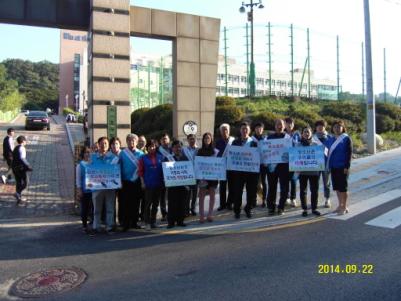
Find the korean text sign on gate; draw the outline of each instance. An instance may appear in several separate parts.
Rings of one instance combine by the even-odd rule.
[[[314,146],[294,147],[289,149],[289,170],[298,172],[307,171],[323,171],[325,168],[325,164],[324,147],[319,145]]]
[[[270,140],[265,139],[258,142],[258,147],[260,152],[261,160],[262,164],[269,164],[288,163],[289,158],[288,157],[288,152],[292,145],[292,140],[289,138],[282,138],[280,139],[268,139]]]
[[[181,186],[191,185],[195,185],[196,183],[193,165],[192,161],[174,161],[170,162],[163,162],[162,166],[163,168],[163,174],[166,187]]]
[[[251,172],[258,173],[260,170],[260,154],[258,148],[238,146],[230,146],[227,153],[227,170],[241,171],[246,172]]]

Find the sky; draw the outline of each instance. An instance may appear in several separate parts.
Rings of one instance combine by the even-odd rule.
[[[336,80],[336,35],[340,36],[340,57],[341,83],[345,89],[358,93],[361,89],[361,43],[364,39],[364,25],[363,0],[263,0],[264,9],[255,9],[254,17],[255,25],[255,59],[257,66],[265,63],[266,45],[266,26],[269,21],[273,24],[272,32],[274,69],[288,71],[289,37],[288,25],[295,24],[295,66],[302,68],[306,53],[305,28],[311,28],[311,67],[320,76]],[[397,34],[401,24],[401,0],[370,0],[374,81],[374,93],[383,92],[383,48],[386,48],[387,60],[387,91],[395,95],[401,75],[401,41]],[[220,18],[222,29],[225,25],[228,29],[229,48],[227,56],[232,56],[241,61],[245,59],[244,32],[242,28],[246,22],[246,14],[240,14],[239,11],[242,1],[228,0],[130,0],[132,5],[168,10]],[[0,49],[0,61],[9,58],[20,58],[34,61],[47,60],[57,63],[59,59],[59,30],[0,24],[0,34],[2,41]],[[134,49],[152,52],[152,49],[164,49],[164,47],[149,47],[147,42],[132,42]]]

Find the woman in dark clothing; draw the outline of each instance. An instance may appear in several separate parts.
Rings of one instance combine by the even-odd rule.
[[[204,200],[207,193],[208,193],[210,198],[209,201],[209,207],[207,219],[210,222],[214,221],[212,217],[215,200],[215,190],[219,181],[209,180],[198,180],[199,192],[199,205],[200,223],[204,223]],[[213,139],[211,133],[208,132],[203,135],[202,142],[202,146],[197,152],[196,156],[213,157],[217,156],[218,151],[214,147]]]
[[[163,179],[163,175],[162,164],[163,156],[157,152],[158,145],[157,141],[152,139],[146,145],[146,150],[147,154],[140,159],[139,164],[138,174],[141,180],[141,185],[145,193],[144,220],[145,222],[151,229],[156,228],[156,217],[162,189],[164,186]]]
[[[336,121],[332,126],[332,131],[336,139],[330,147],[328,158],[328,167],[330,167],[333,190],[337,191],[337,196],[339,201],[339,205],[335,211],[340,215],[348,213],[347,203],[348,195],[348,180],[352,154],[352,140],[346,133],[345,125],[343,121]]]
[[[16,183],[16,192],[14,195],[17,201],[17,205],[24,200],[22,197],[22,192],[27,186],[28,182],[27,171],[33,171],[29,163],[26,158],[26,151],[25,146],[27,142],[25,136],[19,136],[17,139],[18,146],[14,148],[13,152],[13,156],[12,167],[15,177]]]

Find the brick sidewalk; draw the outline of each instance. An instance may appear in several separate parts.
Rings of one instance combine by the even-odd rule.
[[[5,185],[1,184],[0,191],[0,219],[5,219],[25,217],[49,216],[72,213],[73,211],[74,168],[72,156],[64,126],[60,124],[52,124],[52,128],[50,132],[44,131],[25,131],[23,127],[23,119],[18,119],[16,123],[12,125],[16,130],[16,135],[26,135],[29,142],[27,146],[27,158],[34,170],[29,176],[30,181],[27,189],[24,191],[23,196],[27,198],[28,202],[24,203],[17,207],[15,205],[16,201],[12,194],[15,192],[15,187],[9,184]],[[1,162],[1,172],[4,173],[6,169],[5,162]]]

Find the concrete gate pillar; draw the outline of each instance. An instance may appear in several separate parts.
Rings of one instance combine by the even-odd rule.
[[[92,143],[102,136],[119,136],[124,144],[125,137],[130,131],[130,119],[131,109],[129,97],[130,81],[130,15],[129,17],[130,5],[129,0],[91,0],[90,44],[89,49],[89,64],[88,83],[89,89],[88,102],[89,132]]]

